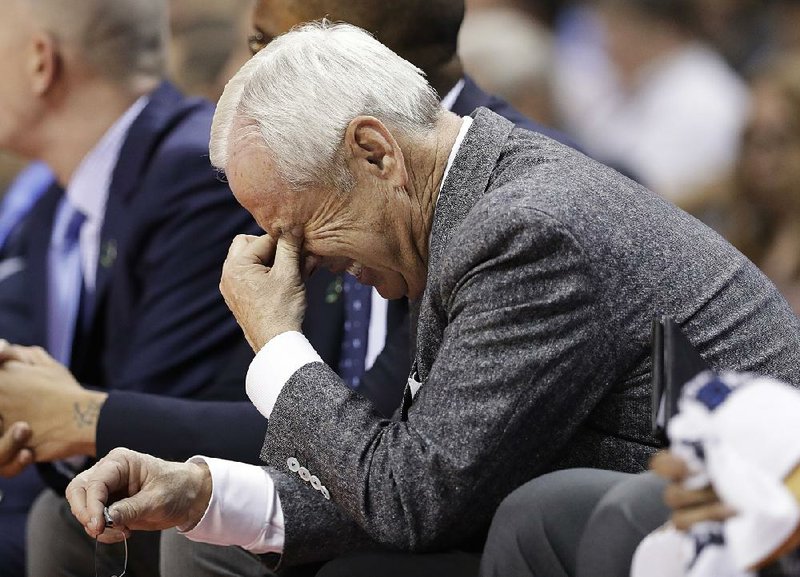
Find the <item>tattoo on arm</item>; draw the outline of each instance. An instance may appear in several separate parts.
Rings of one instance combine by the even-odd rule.
[[[89,427],[94,427],[96,425],[101,407],[101,404],[94,401],[89,401],[84,403],[75,402],[74,404],[73,415],[78,428]]]

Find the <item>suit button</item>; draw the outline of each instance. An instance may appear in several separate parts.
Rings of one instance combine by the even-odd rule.
[[[293,457],[291,457],[287,459],[287,465],[290,471],[292,472],[296,472],[300,469],[300,465],[297,459]]]
[[[303,467],[299,467],[298,473],[300,477],[303,481],[309,481],[311,476],[310,473],[307,468]]]
[[[328,490],[325,486],[320,487],[320,491],[323,496],[326,500],[330,500],[330,494]]]
[[[321,486],[322,486],[320,480],[315,476],[311,476],[310,479],[310,483],[312,487],[316,490],[320,490]]]

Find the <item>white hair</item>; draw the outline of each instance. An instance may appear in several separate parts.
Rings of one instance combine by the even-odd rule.
[[[280,175],[294,190],[309,184],[325,184],[346,190],[351,184],[351,175],[340,158],[343,136],[350,121],[360,115],[374,116],[392,129],[411,135],[432,130],[440,111],[438,97],[425,79],[422,71],[393,52],[360,28],[345,23],[333,24],[324,20],[303,25],[277,38],[250,60],[228,83],[218,104],[211,131],[210,154],[212,164],[222,171],[226,169],[234,144],[252,137],[270,153]]]

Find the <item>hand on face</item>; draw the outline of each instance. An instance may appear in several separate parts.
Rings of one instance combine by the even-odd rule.
[[[232,243],[223,268],[220,289],[227,305],[233,313],[253,350],[257,352],[272,338],[286,331],[300,331],[305,311],[305,290],[301,273],[301,239],[285,233],[275,241],[268,235],[258,236],[238,235]]]
[[[38,347],[23,347],[8,345],[0,347],[0,360],[4,361],[0,367],[0,415],[7,423],[26,422],[33,433],[25,444],[33,453],[37,461],[50,461],[80,454],[90,455],[94,453],[95,428],[100,409],[106,397],[105,393],[89,391],[81,387],[68,370]]]
[[[122,540],[122,535],[129,536],[131,530],[161,530],[177,526],[186,528],[195,526],[204,514],[210,499],[212,486],[210,472],[204,464],[166,462],[157,458],[125,449],[115,449],[92,467],[76,476],[66,489],[66,496],[73,514],[84,527],[87,534],[107,543]],[[114,531],[105,532],[103,508],[113,502],[108,510],[114,523]]]
[[[654,456],[650,465],[652,470],[657,474],[670,482],[665,491],[664,496],[665,503],[674,511],[671,520],[677,529],[685,531],[696,523],[704,521],[723,521],[736,513],[731,508],[722,503],[712,487],[695,490],[684,489],[683,481],[689,476],[689,471],[684,461],[668,451],[662,451]]]

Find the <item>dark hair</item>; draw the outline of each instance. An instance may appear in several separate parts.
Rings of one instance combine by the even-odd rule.
[[[409,52],[415,52],[435,48],[448,59],[456,53],[459,30],[464,17],[464,0],[294,0],[295,7],[310,20],[326,17],[336,21],[344,21],[365,29],[394,51],[406,57]]]

